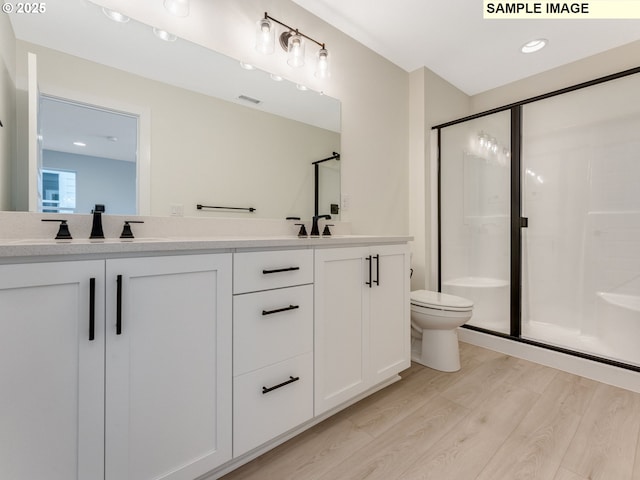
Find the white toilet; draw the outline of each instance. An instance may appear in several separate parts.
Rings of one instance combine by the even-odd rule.
[[[417,290],[410,293],[412,333],[412,360],[423,365],[440,371],[453,372],[460,369],[458,339],[456,329],[466,323],[472,317],[473,301],[461,297],[425,290]]]

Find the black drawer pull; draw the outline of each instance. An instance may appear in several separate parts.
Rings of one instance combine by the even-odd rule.
[[[287,311],[297,309],[300,307],[297,305],[290,305],[287,307],[285,307],[273,310],[268,310],[270,311],[264,310],[262,311],[262,315],[264,316],[273,314]]]
[[[90,302],[89,309],[89,341],[93,341],[95,338],[95,286],[96,278],[90,278],[90,287],[89,298]]]
[[[116,282],[117,280],[117,289],[116,310],[116,335],[120,335],[122,332],[122,275],[117,275]]]
[[[269,274],[285,272],[291,271],[300,270],[300,267],[289,267],[287,268],[276,269],[270,270],[263,270],[262,273],[265,274]]]
[[[272,387],[262,387],[262,394],[265,394],[297,381],[300,380],[300,377],[296,377],[290,376],[288,380]]]

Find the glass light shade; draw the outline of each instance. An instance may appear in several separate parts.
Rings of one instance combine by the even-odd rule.
[[[329,56],[328,52],[325,48],[321,48],[317,54],[317,62],[316,67],[315,76],[319,78],[327,78],[330,76],[329,67]]]
[[[259,52],[265,54],[271,54],[274,52],[275,44],[275,29],[271,21],[267,18],[263,18],[257,22],[255,49]]]
[[[290,66],[295,67],[299,67],[304,66],[305,62],[305,45],[302,36],[294,32],[288,39],[288,58],[287,62]]]
[[[189,0],[164,0],[164,5],[165,9],[169,11],[172,15],[180,17],[185,17],[189,15]]]

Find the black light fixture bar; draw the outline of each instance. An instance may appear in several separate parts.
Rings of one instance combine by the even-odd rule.
[[[291,32],[295,32],[296,34],[301,36],[315,43],[324,49],[325,48],[325,44],[318,41],[308,36],[301,32],[296,28],[291,27],[288,25],[278,20],[273,17],[269,16],[266,11],[264,18],[271,20],[280,25],[286,28]]]

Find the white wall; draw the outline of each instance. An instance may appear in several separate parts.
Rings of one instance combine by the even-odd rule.
[[[0,128],[0,210],[12,210],[12,160],[15,155],[15,118],[16,114],[15,95],[15,40],[8,15],[0,13],[0,120],[4,126]]]
[[[410,114],[410,179],[409,190],[410,232],[414,239],[411,246],[413,275],[411,285],[413,289],[436,289],[432,273],[436,259],[432,257],[432,251],[436,246],[432,226],[438,221],[435,215],[436,201],[436,178],[435,161],[432,154],[436,147],[431,130],[432,126],[467,115],[469,111],[469,97],[437,75],[426,68],[422,68],[410,73],[410,98],[409,102]]]

